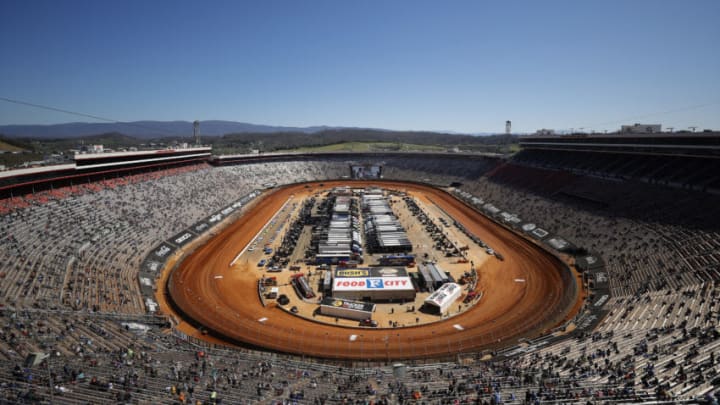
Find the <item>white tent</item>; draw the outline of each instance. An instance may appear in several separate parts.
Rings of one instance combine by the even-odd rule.
[[[438,313],[444,314],[447,310],[460,296],[462,291],[460,286],[454,283],[445,283],[425,300],[424,303],[432,307],[436,308]]]

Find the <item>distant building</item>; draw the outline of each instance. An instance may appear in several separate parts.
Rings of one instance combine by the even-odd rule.
[[[622,125],[620,132],[623,133],[644,134],[653,133],[657,133],[661,132],[661,124],[644,124],[636,123],[632,125]]]
[[[98,145],[92,145],[91,149],[91,153],[102,153],[104,152],[104,148],[102,144]]]
[[[554,135],[555,133],[556,132],[552,129],[546,129],[542,128],[544,129],[540,129],[535,132],[535,135]]]
[[[510,120],[507,120],[505,126],[505,133],[508,135],[512,134],[511,133],[511,125],[512,125]]]

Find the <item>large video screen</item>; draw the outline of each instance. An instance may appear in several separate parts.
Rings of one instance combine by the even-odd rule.
[[[351,165],[352,174],[352,178],[357,179],[382,179],[382,166],[378,165]]]

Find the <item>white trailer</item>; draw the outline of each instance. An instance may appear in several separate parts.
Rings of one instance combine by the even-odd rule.
[[[375,305],[370,303],[360,302],[348,300],[337,299],[330,297],[325,297],[321,302],[320,309],[320,313],[324,315],[361,321],[367,319],[371,319],[373,313],[375,309]]]
[[[277,287],[271,287],[271,288],[269,292],[266,296],[266,298],[271,299],[276,299],[278,296],[279,292],[279,288]]]
[[[425,300],[424,303],[435,312],[441,315],[445,313],[450,306],[459,298],[462,292],[460,285],[453,283],[445,283]]]

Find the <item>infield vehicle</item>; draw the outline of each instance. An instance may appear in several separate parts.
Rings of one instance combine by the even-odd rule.
[[[273,276],[271,277],[265,277],[263,280],[263,284],[266,286],[277,286],[277,278]]]
[[[473,301],[478,295],[478,292],[476,291],[470,291],[466,296],[463,301],[465,303],[469,303]]]
[[[315,293],[312,289],[308,280],[303,273],[299,273],[292,276],[291,281],[294,285],[301,296],[308,299],[315,297]]]

